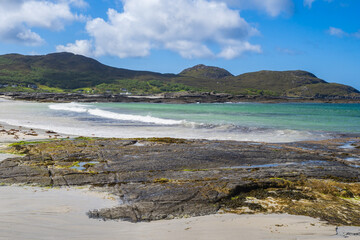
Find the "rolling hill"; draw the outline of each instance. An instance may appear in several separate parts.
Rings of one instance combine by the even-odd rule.
[[[85,91],[89,93],[99,93],[110,92],[114,93],[129,92],[137,94],[151,94],[165,92],[189,91],[210,92],[216,91],[220,93],[254,95],[304,97],[331,97],[336,96],[349,97],[360,96],[359,91],[349,86],[327,82],[306,71],[262,71],[242,74],[235,76],[226,70],[221,68],[198,65],[184,70],[178,74],[164,74],[147,71],[136,71],[120,68],[110,67],[90,58],[70,53],[53,53],[53,54],[34,56],[26,56],[18,54],[9,54],[0,56],[0,91],[81,91]]]

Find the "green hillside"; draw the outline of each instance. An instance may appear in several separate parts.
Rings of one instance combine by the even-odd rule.
[[[87,87],[92,87],[102,83],[113,83],[118,79],[135,78],[139,76],[143,77],[150,76],[151,79],[158,77],[162,77],[162,74],[151,72],[126,70],[128,69],[115,68],[104,65],[93,59],[82,56],[69,53],[56,53],[43,56],[25,56],[17,54],[11,54],[0,56],[0,83],[17,84],[26,83],[24,84],[32,83],[64,89],[73,89]]]
[[[221,93],[256,95],[291,96],[305,97],[348,96],[356,96],[360,93],[352,87],[339,84],[330,84],[305,71],[263,71],[243,74],[238,76],[234,76],[226,70],[221,68],[199,65],[186,69],[179,74],[164,74],[146,71],[135,71],[126,69],[110,67],[90,58],[70,53],[55,53],[47,55],[27,56],[16,54],[9,54],[0,56],[0,91],[75,91],[84,91],[88,93],[103,93],[108,92],[115,93],[130,92],[134,94],[151,94],[164,92],[195,91],[211,92],[215,91]]]
[[[316,97],[337,96],[355,96],[360,92],[355,89],[349,86],[344,85],[335,83],[320,83],[316,84],[311,84],[302,86],[288,90],[286,95],[291,96]]]
[[[309,97],[346,96],[350,97],[359,95],[359,91],[349,86],[340,84],[330,83],[318,78],[314,74],[304,71],[297,70],[295,71],[262,71],[247,73],[236,76],[226,76],[219,78],[201,78],[197,70],[198,66],[194,66],[194,70],[190,68],[186,70],[187,72],[186,76],[180,73],[180,77],[177,78],[177,81],[193,87],[206,89],[208,91],[212,91],[236,94],[263,95],[281,96],[302,97]],[[214,67],[209,67],[210,72],[214,71]],[[205,72],[204,67],[200,71]],[[219,72],[222,73],[222,69],[218,69]]]

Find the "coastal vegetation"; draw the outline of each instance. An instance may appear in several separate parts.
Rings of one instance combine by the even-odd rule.
[[[16,54],[9,54],[0,56],[0,92],[49,92],[53,93],[74,92],[89,94],[121,94],[126,95],[167,93],[172,92],[212,92],[236,95],[275,96],[300,97],[314,97],[318,98],[331,97],[360,97],[359,91],[349,86],[327,82],[306,71],[262,71],[242,74],[235,76],[226,70],[221,68],[198,65],[184,70],[178,74],[164,74],[146,71],[137,71],[107,66],[93,59],[69,53],[55,53],[46,55],[32,56],[27,56]]]

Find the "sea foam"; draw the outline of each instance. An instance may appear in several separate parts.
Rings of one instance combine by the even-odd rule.
[[[88,111],[87,106],[85,105],[80,104],[76,103],[67,103],[65,104],[55,104],[49,105],[49,108],[53,110],[68,111],[80,113],[84,113]]]
[[[89,108],[88,113],[92,115],[101,117],[106,118],[119,120],[128,121],[133,121],[147,123],[151,123],[165,125],[176,125],[181,124],[184,122],[179,120],[164,119],[155,117],[127,114],[121,114],[103,110],[99,109],[90,109]]]
[[[53,110],[63,111],[67,111],[81,113],[87,113],[94,116],[110,119],[125,121],[139,122],[146,123],[150,123],[164,125],[175,125],[184,124],[187,122],[183,120],[178,120],[166,119],[149,116],[136,115],[130,114],[123,114],[99,109],[99,108],[92,109],[91,106],[75,103],[68,103],[66,104],[55,104],[49,105],[49,108]]]

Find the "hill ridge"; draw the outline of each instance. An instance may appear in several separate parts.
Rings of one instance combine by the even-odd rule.
[[[225,93],[234,95],[239,94],[250,95],[310,97],[344,96],[348,97],[359,96],[360,92],[354,88],[341,84],[330,83],[318,78],[312,73],[302,70],[294,70],[280,71],[264,70],[242,74],[235,76],[225,69],[201,64],[186,69],[177,74],[165,74],[149,71],[139,71],[113,67],[103,64],[95,59],[71,53],[61,52],[63,53],[52,53],[45,55],[36,55],[30,56],[13,53],[0,56],[0,91],[84,91],[88,93],[117,93],[150,94],[166,92],[192,91]]]

